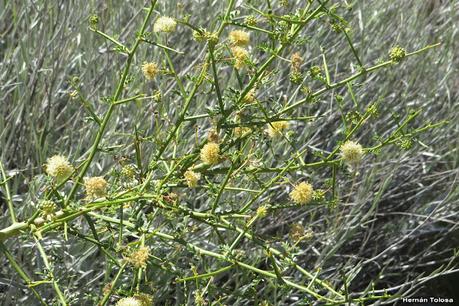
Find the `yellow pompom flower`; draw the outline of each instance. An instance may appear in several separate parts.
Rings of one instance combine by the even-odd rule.
[[[250,34],[247,32],[239,30],[234,30],[229,33],[229,39],[232,45],[234,46],[238,46],[243,47],[248,45],[250,41]]]
[[[92,199],[105,197],[107,193],[107,188],[108,184],[106,180],[102,177],[92,177],[88,178],[84,178],[84,185],[86,192],[88,198],[92,198]]]
[[[200,157],[203,162],[209,164],[213,165],[218,163],[220,159],[220,148],[218,144],[213,142],[211,142],[204,145],[200,152]]]
[[[139,293],[134,296],[135,298],[136,299],[141,302],[141,306],[149,306],[153,305],[153,297],[151,295],[143,293]]]
[[[170,33],[175,31],[177,23],[173,18],[164,16],[162,16],[158,18],[154,24],[153,29],[154,32],[161,32]]]
[[[263,218],[267,215],[268,211],[268,207],[265,205],[261,205],[263,206],[258,207],[256,213],[257,217],[259,218]]]
[[[148,247],[142,246],[135,251],[131,253],[127,259],[127,261],[135,267],[138,268],[145,268],[150,254],[150,251]]]
[[[245,48],[237,46],[231,48],[231,51],[233,55],[235,62],[234,64],[235,68],[240,69],[244,67],[245,66],[245,62],[247,61],[249,57],[249,53]]]
[[[389,55],[391,60],[396,63],[400,62],[406,55],[406,50],[403,48],[399,46],[396,46],[391,49],[390,48]]]
[[[45,200],[40,203],[40,207],[41,215],[44,219],[49,221],[53,219],[56,215],[57,206],[53,201],[47,200]]]
[[[146,63],[142,65],[142,70],[145,77],[146,78],[149,80],[151,80],[155,78],[159,71],[159,69],[156,63],[150,62],[151,63]]]
[[[288,129],[289,125],[288,121],[275,121],[277,122],[272,122],[268,124],[267,130],[266,130],[268,134],[271,138],[275,138],[281,136],[284,130]]]
[[[125,297],[127,298],[123,298],[118,301],[115,306],[144,306],[144,303],[138,299],[133,297]]]
[[[45,166],[45,170],[47,174],[55,178],[58,183],[59,183],[67,179],[72,174],[74,169],[67,159],[64,156],[60,155],[55,155],[53,156],[47,160],[47,162]]]
[[[187,183],[188,187],[193,188],[197,186],[197,184],[201,177],[201,173],[197,173],[191,170],[187,170],[184,174],[184,177]]]
[[[304,205],[304,204],[308,204],[313,198],[313,188],[311,184],[305,182],[301,182],[301,183],[295,186],[293,190],[290,194],[290,197],[294,203]]]
[[[344,161],[349,165],[354,166],[360,163],[361,160],[363,155],[363,149],[361,145],[353,141],[348,141],[342,145],[341,148],[341,154]]]

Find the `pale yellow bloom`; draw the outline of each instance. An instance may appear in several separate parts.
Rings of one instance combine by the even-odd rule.
[[[148,247],[142,246],[135,251],[131,253],[127,259],[127,261],[135,267],[138,268],[145,268],[150,254],[150,251]]]
[[[59,183],[67,179],[72,174],[74,169],[67,159],[64,156],[60,155],[55,155],[53,156],[47,160],[47,162],[45,166],[45,170],[47,174],[55,178]]]
[[[177,23],[173,18],[164,16],[162,16],[158,18],[154,24],[153,29],[154,32],[165,32],[167,33],[174,32],[176,28]]]
[[[153,297],[151,295],[143,293],[139,293],[134,296],[134,297],[141,302],[141,306],[152,306],[153,304]]]
[[[155,78],[159,71],[159,69],[156,63],[150,62],[151,63],[146,63],[142,65],[142,70],[145,77],[146,78],[149,80],[151,80]]]
[[[220,158],[220,148],[218,144],[216,143],[211,142],[206,144],[205,144],[201,150],[200,155],[202,161],[208,164],[216,164],[219,162]]]
[[[84,185],[88,198],[94,198],[92,199],[104,197],[106,196],[108,183],[107,182],[103,177],[91,177],[89,178],[85,178],[84,181]]]
[[[119,300],[116,304],[116,306],[144,306],[142,302],[140,300],[133,297],[127,297]]]
[[[41,216],[48,221],[55,217],[57,208],[57,206],[53,201],[47,200],[45,200],[41,202],[40,205]]]
[[[342,145],[341,148],[341,154],[344,161],[348,164],[352,166],[354,166],[358,164],[361,160],[363,155],[363,149],[361,145],[353,141],[348,141]]]
[[[313,198],[313,188],[311,184],[305,182],[301,182],[301,183],[295,186],[293,190],[290,194],[290,198],[297,204],[302,204],[300,205],[308,204]]]
[[[288,129],[289,125],[288,121],[276,121],[274,122],[268,123],[267,131],[268,135],[272,138],[275,138],[281,136],[284,130]]]
[[[233,55],[235,61],[234,66],[238,69],[240,69],[244,67],[249,57],[249,53],[245,48],[237,46],[231,48],[231,51]]]
[[[268,209],[266,205],[261,205],[263,206],[258,207],[256,213],[256,214],[259,218],[263,218],[267,215],[268,211]]]
[[[250,34],[247,32],[239,30],[234,30],[229,33],[229,39],[231,43],[233,46],[237,46],[244,47],[248,45],[250,41]]]
[[[188,187],[193,188],[197,186],[197,184],[201,177],[201,173],[197,173],[191,170],[187,170],[184,174],[185,179],[187,183]]]

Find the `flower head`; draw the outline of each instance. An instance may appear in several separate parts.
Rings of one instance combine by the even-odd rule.
[[[142,246],[137,249],[137,250],[132,252],[127,259],[127,263],[128,262],[137,268],[145,268],[150,254],[150,251],[148,247]]]
[[[353,166],[357,165],[361,161],[363,154],[363,149],[361,145],[353,141],[348,141],[342,145],[341,148],[341,154],[344,161],[349,165]]]
[[[144,303],[138,299],[134,297],[127,297],[119,300],[116,304],[116,306],[144,306]]]
[[[201,150],[200,153],[201,160],[205,163],[210,164],[216,164],[219,162],[220,158],[220,148],[218,144],[213,142],[212,142],[205,144]]]
[[[234,46],[238,46],[243,47],[248,45],[250,41],[250,34],[247,32],[239,30],[234,30],[229,33],[229,39],[232,45]]]
[[[197,184],[201,177],[201,173],[197,173],[191,170],[187,170],[184,174],[184,177],[187,183],[188,187],[193,188],[197,186]]]
[[[126,178],[129,179],[134,179],[136,175],[136,168],[133,164],[130,164],[123,166],[121,170],[121,175]]]
[[[256,214],[258,217],[259,218],[263,218],[267,215],[268,211],[268,207],[265,205],[261,205],[263,206],[258,207],[256,213]]]
[[[151,80],[155,78],[159,71],[159,69],[156,63],[150,62],[151,63],[146,63],[142,65],[142,70],[145,77],[146,78],[149,80]]]
[[[72,173],[74,169],[67,159],[64,156],[60,155],[55,155],[50,158],[49,157],[45,166],[45,170],[47,174],[55,178],[57,181],[59,183],[67,179]]]
[[[250,26],[254,26],[258,23],[258,19],[254,16],[252,15],[250,15],[246,17],[244,21],[245,23],[246,24]]]
[[[406,53],[405,49],[400,47],[401,46],[396,46],[389,50],[389,56],[392,61],[396,63],[400,62],[406,55]]]
[[[275,138],[281,136],[283,131],[286,129],[288,129],[289,125],[288,121],[276,121],[268,124],[267,132],[268,134],[271,138]]]
[[[301,182],[301,183],[295,186],[293,190],[290,194],[290,198],[297,204],[302,204],[300,205],[308,204],[313,198],[313,188],[311,184],[305,182]]]
[[[107,186],[108,184],[106,180],[102,177],[92,177],[88,178],[84,178],[84,185],[88,198],[94,198],[92,199],[98,198],[105,197],[107,192]]]
[[[245,66],[245,62],[247,61],[249,57],[249,52],[244,48],[239,46],[235,46],[231,48],[231,51],[233,55],[235,61],[234,66],[238,69],[240,69],[244,67]]]
[[[154,24],[153,29],[154,32],[163,32],[170,33],[175,31],[177,23],[173,18],[164,16],[162,16],[158,18]]]
[[[50,220],[55,217],[56,213],[57,206],[56,205],[53,201],[47,200],[45,200],[40,203],[40,207],[41,215],[44,219],[49,220]]]
[[[153,297],[151,295],[143,293],[139,293],[134,296],[134,297],[141,302],[141,306],[151,306],[153,303]]]

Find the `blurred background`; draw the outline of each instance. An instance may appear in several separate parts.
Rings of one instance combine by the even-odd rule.
[[[350,177],[343,177],[339,187],[344,203],[343,224],[334,224],[337,212],[309,217],[316,208],[283,212],[274,218],[270,217],[257,230],[260,234],[281,240],[288,235],[290,225],[296,221],[313,228],[315,238],[304,246],[298,261],[308,268],[323,266],[322,275],[331,281],[340,279],[340,270],[355,269],[350,290],[355,293],[362,292],[373,286],[377,291],[389,287],[392,294],[401,293],[405,296],[441,296],[458,298],[459,277],[456,251],[459,245],[458,214],[459,42],[459,1],[436,0],[416,1],[351,0],[334,2],[341,4],[339,12],[349,23],[350,34],[362,62],[369,66],[388,58],[388,50],[398,44],[410,52],[440,41],[441,46],[405,60],[399,65],[370,74],[354,82],[353,89],[360,111],[375,101],[378,105],[379,120],[371,120],[358,134],[359,141],[368,147],[374,144],[376,136],[388,135],[411,110],[423,110],[412,125],[416,127],[447,120],[447,123],[411,139],[411,148],[406,150],[398,146],[385,147],[379,155],[367,158],[352,190]],[[81,93],[95,113],[102,115],[108,106],[104,99],[113,93],[124,59],[111,45],[88,29],[88,17],[93,13],[99,15],[101,31],[115,34],[120,41],[132,42],[143,16],[142,1],[2,1],[0,5],[0,160],[11,179],[9,183],[15,206],[23,219],[30,214],[39,194],[44,163],[49,156],[60,152],[76,162],[82,161],[93,140],[96,126],[88,117],[81,100],[71,98],[71,80],[77,77]],[[97,171],[108,171],[116,162],[114,155],[132,155],[132,130],[135,126],[144,135],[153,135],[160,139],[171,125],[182,102],[173,79],[143,84],[140,67],[143,61],[163,61],[160,50],[150,45],[140,49],[131,72],[133,76],[129,88],[150,94],[159,89],[163,95],[160,103],[148,102],[127,104],[119,109],[108,127],[102,146],[104,150],[96,159]],[[336,94],[343,96],[341,112],[350,111],[354,104],[345,86],[323,95],[318,103],[305,105],[295,111],[295,115],[324,115],[312,123],[294,123],[295,140],[311,150],[332,151],[342,132]],[[94,259],[99,256],[82,243],[72,245],[56,236],[45,244],[58,262],[64,253],[66,258],[58,274],[65,285],[84,304],[91,300],[86,295],[99,295],[102,284],[100,268]],[[355,60],[343,36],[334,32],[326,22],[313,22],[303,33],[304,43],[294,48],[305,60],[305,67],[321,64],[321,50],[325,50],[332,80],[340,80],[356,70]],[[216,13],[224,10],[225,1],[160,1],[155,12],[179,18],[190,14],[190,23],[211,29],[217,24]],[[194,72],[205,49],[194,41],[189,29],[179,26],[178,31],[167,38],[169,45],[185,54],[173,54],[172,60],[180,75]],[[25,306],[35,303],[19,278],[2,257],[0,271],[0,305],[10,305],[11,297],[20,298]],[[299,99],[283,62],[276,60],[271,69],[280,71],[276,80],[261,89],[257,97],[261,100]],[[38,263],[30,258],[37,256],[32,242],[7,241],[6,245],[27,271],[36,271]],[[208,118],[188,123],[180,136],[193,145],[195,132],[204,136],[212,123]],[[216,104],[214,95],[200,92],[189,115],[201,114]],[[274,12],[280,15],[296,9],[303,1],[293,1],[285,8],[272,0]],[[158,301],[166,303],[177,292],[166,286],[158,289]],[[0,228],[9,226],[6,202],[0,198]],[[229,80],[227,84],[237,84],[230,68],[221,64],[220,73]],[[250,300],[243,295],[228,298],[227,303],[248,304]],[[253,54],[257,54],[255,46],[267,40],[261,35],[252,35]],[[273,149],[280,157],[285,154],[282,144],[272,144]],[[247,1],[259,9],[266,9],[266,1]],[[239,0],[240,18],[244,18],[248,11]],[[285,191],[273,190],[274,198],[286,198]],[[187,152],[187,142],[183,141],[176,149],[180,152]],[[331,173],[314,173],[318,180],[328,178]],[[154,151],[154,145],[145,145],[145,156]],[[294,300],[284,300],[281,304],[295,304]],[[275,294],[266,288],[265,297]]]

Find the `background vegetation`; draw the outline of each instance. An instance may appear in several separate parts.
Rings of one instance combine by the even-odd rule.
[[[332,286],[367,304],[376,303],[370,297],[388,295],[377,303],[395,304],[400,296],[453,296],[457,293],[458,201],[458,97],[459,3],[455,1],[330,1],[340,5],[339,14],[348,21],[352,40],[362,62],[369,65],[388,58],[389,49],[398,44],[410,52],[441,41],[440,46],[406,59],[401,63],[354,80],[351,91],[345,86],[331,90],[314,103],[307,103],[296,109],[292,116],[319,116],[315,121],[292,121],[290,138],[297,144],[292,147],[286,140],[270,141],[260,130],[255,139],[261,145],[255,155],[267,165],[287,160],[296,152],[307,148],[306,164],[332,151],[343,138],[343,120],[377,102],[378,118],[367,121],[356,135],[365,148],[376,145],[378,137],[389,136],[412,111],[421,111],[410,124],[413,129],[430,124],[444,123],[406,140],[411,146],[406,143],[385,147],[376,155],[367,155],[356,178],[343,168],[339,175],[337,190],[340,200],[334,208],[328,204],[273,209],[250,229],[264,244],[291,254],[297,264]],[[142,1],[0,1],[0,161],[3,168],[0,229],[10,225],[5,180],[19,220],[27,220],[34,212],[49,183],[42,167],[50,156],[61,152],[77,165],[88,156],[97,127],[86,109],[100,115],[105,113],[126,60],[108,41],[88,28],[88,16],[98,14],[100,31],[112,34],[121,42],[132,43],[146,13]],[[7,258],[8,253],[35,282],[33,287],[48,304],[58,303],[53,285],[56,280],[70,305],[93,305],[100,301],[107,283],[111,282],[120,269],[105,252],[121,261],[127,246],[133,246],[139,237],[137,231],[125,228],[124,239],[117,245],[119,227],[92,215],[93,223],[82,217],[76,219],[65,237],[61,228],[46,234],[40,244],[52,263],[51,277],[34,238],[26,232],[3,242],[0,272],[0,305],[39,305],[38,301]],[[227,265],[221,260],[155,236],[147,241],[152,254],[147,271],[137,280],[135,268],[126,268],[109,300],[111,304],[137,290],[153,295],[156,305],[198,303],[197,292],[211,305],[256,305],[265,301],[275,305],[302,305],[322,302],[301,290],[285,284],[272,267],[271,258],[257,242],[246,238],[237,246],[241,260],[254,267],[275,272],[278,278],[265,277],[237,266],[207,278],[184,282],[178,279],[221,269]],[[145,44],[140,47],[134,59],[128,86],[132,93],[161,94],[161,101],[141,100],[118,107],[108,125],[98,153],[87,174],[115,179],[120,170],[120,157],[147,167],[183,107],[180,84],[172,74],[145,83],[140,66],[145,61],[155,61],[168,68],[163,49]],[[224,253],[221,240],[230,244],[235,234],[230,230],[215,230],[212,225],[192,220],[189,215],[159,208],[144,200],[140,206],[126,207],[126,218],[134,228],[149,225],[151,230],[159,229],[209,251]],[[312,21],[302,32],[303,43],[290,48],[282,56],[289,59],[292,52],[299,52],[305,61],[303,69],[322,64],[322,53],[326,54],[332,81],[338,81],[357,71],[356,60],[343,34],[334,32],[327,18]],[[189,28],[179,23],[176,32],[167,36],[167,45],[184,53],[170,52],[171,61],[187,92],[204,58],[207,47],[195,41]],[[188,15],[191,24],[209,29],[217,28],[228,4],[224,1],[158,1],[151,22],[161,14],[181,19]],[[289,79],[290,63],[277,58],[269,68],[275,76],[258,90],[256,98],[268,107],[302,99],[302,93]],[[196,211],[207,211],[225,177],[224,173],[202,181],[205,187],[190,191],[181,181],[172,179],[168,190],[177,194],[183,206]],[[169,157],[190,154],[207,136],[215,121],[204,117],[185,121],[178,138],[164,155]],[[275,1],[237,1],[233,17],[241,23],[247,14],[257,14],[247,6],[252,5],[262,12],[272,11],[281,16],[304,6],[304,1],[291,1],[285,8]],[[186,117],[212,113],[217,105],[215,91],[207,84],[197,92]],[[221,62],[218,67],[227,104],[248,79]],[[257,202],[286,207],[289,189],[287,183],[271,187]],[[332,172],[325,168],[315,172],[293,171],[288,177],[293,183],[306,175],[324,189]],[[222,212],[250,199],[245,192],[223,192],[220,200]],[[289,233],[294,222],[311,229],[312,237],[293,246]],[[253,32],[250,39],[253,52],[261,63],[266,56],[257,46],[271,43],[263,34]],[[297,270],[276,259],[284,279],[308,285]],[[233,185],[258,190],[263,185],[252,177],[243,177]],[[76,75],[82,99],[69,95],[76,89],[70,82]],[[312,281],[309,288],[322,295],[330,293]],[[163,177],[170,170],[166,163],[154,174]],[[263,182],[273,177],[267,174],[256,178]],[[92,231],[97,231],[100,241],[95,243]],[[136,158],[136,146],[141,146],[141,157]],[[271,24],[261,22],[259,26],[269,28]]]

